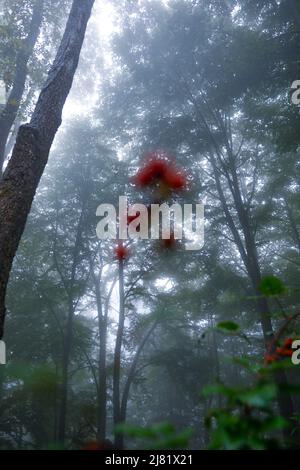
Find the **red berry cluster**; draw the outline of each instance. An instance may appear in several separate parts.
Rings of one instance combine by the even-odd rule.
[[[117,246],[115,248],[115,256],[118,261],[123,261],[128,257],[130,253],[129,249],[125,246],[124,245],[122,241],[119,241]]]
[[[114,447],[110,440],[106,439],[103,441],[91,441],[84,445],[83,450],[92,451],[110,450],[114,450]]]
[[[275,352],[271,354],[266,354],[265,358],[266,364],[270,364],[279,360],[287,357],[291,357],[293,353],[292,344],[294,340],[293,338],[287,338],[281,347],[277,347]]]
[[[187,185],[187,178],[184,172],[176,166],[174,157],[167,153],[162,151],[156,151],[147,154],[145,163],[133,178],[133,183],[138,187],[143,188],[155,185],[162,185],[176,192],[186,189]]]
[[[161,201],[166,199],[172,194],[187,189],[188,181],[187,177],[184,171],[175,164],[175,157],[164,151],[160,150],[157,151],[146,153],[144,163],[132,179],[133,184],[139,189],[154,188],[157,190],[157,197],[153,199]],[[123,244],[120,240],[115,248],[115,258],[119,261],[123,261],[129,257],[130,253],[127,247]],[[170,238],[161,240],[162,247],[166,249],[174,249],[177,244],[174,233],[171,229]],[[132,215],[127,215],[127,225],[139,217],[139,213]],[[151,213],[150,205],[148,208],[148,217],[150,217]]]
[[[130,254],[130,250],[124,245],[123,241],[119,240],[117,245],[114,249],[115,257],[118,261],[123,261],[128,258]],[[133,221],[139,217],[139,213],[136,214],[131,216],[132,215],[127,215],[127,225],[128,225]]]

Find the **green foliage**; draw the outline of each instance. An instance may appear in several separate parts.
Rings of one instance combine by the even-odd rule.
[[[237,332],[239,329],[239,325],[233,322],[229,321],[223,321],[225,322],[220,322],[217,324],[217,328],[230,332]]]
[[[288,428],[292,439],[293,434],[299,431],[299,422],[294,415],[294,424],[279,415],[274,405],[279,393],[283,394],[289,392],[300,395],[300,387],[292,384],[282,384],[277,382],[274,374],[280,370],[286,370],[291,367],[291,361],[288,360],[262,367],[258,364],[251,364],[244,358],[235,360],[245,369],[255,374],[256,378],[251,386],[237,387],[230,387],[221,383],[205,387],[203,391],[204,397],[217,394],[223,398],[224,406],[210,410],[207,414],[205,422],[211,433],[210,449],[241,450],[250,450],[277,449],[285,447],[279,432]]]
[[[276,433],[287,427],[288,425],[287,421],[276,413],[274,409],[273,404],[276,399],[278,391],[277,387],[273,381],[268,381],[260,380],[251,387],[247,386],[242,388],[234,387],[228,387],[222,384],[208,387],[204,390],[204,396],[217,393],[225,398],[225,404],[222,408],[210,410],[206,418],[206,424],[211,431],[211,442],[209,448],[214,449],[239,450],[254,449],[258,450],[265,449],[280,448],[282,444]]]
[[[276,439],[266,438],[266,433],[272,431],[282,430],[286,424],[283,418],[279,416],[267,416],[263,419],[245,416],[245,413],[234,415],[230,409],[212,412],[211,417],[216,419],[217,425],[217,429],[212,431],[212,440],[209,449],[238,450],[258,450],[277,449],[280,447]]]
[[[121,424],[116,427],[115,432],[118,433],[122,433],[127,436],[144,442],[143,447],[141,448],[154,449],[184,449],[188,448],[190,440],[193,434],[193,429],[186,429],[180,432],[177,431],[173,425],[167,422],[161,422],[163,423],[158,423],[151,426],[143,427],[135,426],[128,424]]]
[[[262,279],[262,280],[259,287],[262,294],[268,297],[281,295],[285,293],[286,290],[284,285],[280,279],[274,276],[267,276]]]
[[[117,206],[119,194],[127,194],[130,202],[143,202],[128,182],[146,151],[160,147],[173,152],[188,173],[192,187],[181,199],[188,203],[206,199],[205,247],[198,252],[176,251],[168,255],[145,241],[131,243],[131,257],[125,269],[126,317],[122,342],[121,381],[122,390],[142,338],[155,319],[160,322],[140,355],[129,395],[127,416],[131,423],[117,428],[131,445],[157,449],[208,448],[203,415],[211,435],[210,449],[266,449],[283,447],[281,431],[297,432],[300,417],[295,414],[292,429],[276,410],[277,392],[290,393],[298,406],[298,384],[275,385],[274,375],[284,371],[293,377],[299,372],[289,359],[276,361],[264,367],[261,360],[265,353],[257,301],[266,296],[274,330],[286,311],[297,311],[300,305],[299,292],[299,109],[289,104],[289,87],[299,71],[299,28],[287,2],[241,0],[237,2],[179,0],[175,2],[138,2],[117,0],[110,3],[117,9],[118,25],[109,50],[99,41],[98,18],[91,22],[66,117],[39,188],[14,265],[10,283],[6,332],[9,363],[0,379],[1,413],[0,448],[62,448],[55,440],[61,400],[62,361],[64,353],[64,338],[70,305],[75,306],[69,367],[67,433],[67,448],[80,448],[97,437],[99,392],[107,393],[106,416],[112,415],[114,341],[117,328],[117,291],[113,292],[107,319],[105,343],[107,387],[98,376],[100,336],[105,327],[98,321],[94,287],[90,270],[93,262],[103,309],[116,274],[112,242],[99,242],[95,235],[97,205],[104,201]],[[21,113],[25,120],[30,111],[32,97],[41,83],[60,36],[70,0],[45,0],[45,16],[39,41],[29,64],[26,94]],[[11,88],[16,57],[29,26],[34,0],[4,0],[6,23],[0,26],[0,71]],[[259,296],[248,271],[253,265],[244,235],[240,214],[250,214],[248,231],[261,273],[275,273],[262,279]],[[220,184],[237,232],[232,235],[218,192],[210,154],[215,153]],[[238,207],[232,185],[236,177],[242,200]],[[245,264],[235,237],[239,236],[249,260]],[[290,325],[289,336],[296,337],[298,325]],[[111,422],[108,418],[107,435],[111,435]],[[199,391],[204,389],[204,399],[199,402]],[[88,114],[89,103],[93,103],[92,114]],[[163,419],[167,422],[148,426]]]

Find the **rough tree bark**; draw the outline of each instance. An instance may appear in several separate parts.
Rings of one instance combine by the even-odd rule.
[[[89,17],[95,0],[73,0],[73,2],[63,37],[53,64],[49,72],[48,78],[42,89],[30,122],[20,127],[12,155],[4,174],[3,179],[0,183],[0,340],[3,335],[5,312],[5,295],[13,260],[20,241],[37,187],[47,162],[51,146],[57,131],[61,123],[61,117],[63,106],[71,88],[75,72],[76,71]]]
[[[5,157],[5,149],[11,128],[16,118],[24,91],[27,77],[27,66],[38,38],[43,18],[43,0],[36,0],[34,7],[28,34],[21,46],[17,56],[13,85],[6,104],[0,115],[0,180],[2,176],[2,170]]]

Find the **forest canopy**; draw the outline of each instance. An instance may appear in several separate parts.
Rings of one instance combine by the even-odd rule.
[[[0,450],[120,450],[124,449],[259,450],[300,448],[300,297],[299,278],[300,256],[300,113],[300,6],[297,0],[56,0],[0,0]]]

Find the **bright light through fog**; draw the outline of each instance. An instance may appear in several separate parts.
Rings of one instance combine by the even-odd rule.
[[[101,45],[101,52],[99,51],[99,66],[98,75],[95,76],[95,80],[101,79],[103,72],[102,68],[108,69],[113,67],[113,60],[111,54],[110,42],[112,34],[118,31],[116,10],[108,1],[95,2],[93,13],[88,26],[87,35],[92,32],[92,35],[97,34]],[[67,119],[73,116],[84,116],[89,114],[98,97],[97,83],[95,83],[95,87],[90,89],[85,89],[84,96],[84,100],[71,91],[63,111],[63,122]],[[73,90],[76,90],[76,84],[78,84],[79,74],[76,74],[75,77]],[[85,50],[88,46],[88,39],[84,43],[82,55],[84,57]]]
[[[174,287],[174,283],[170,278],[164,277],[162,278],[158,278],[155,283],[155,287],[160,290],[164,292],[170,292]]]

